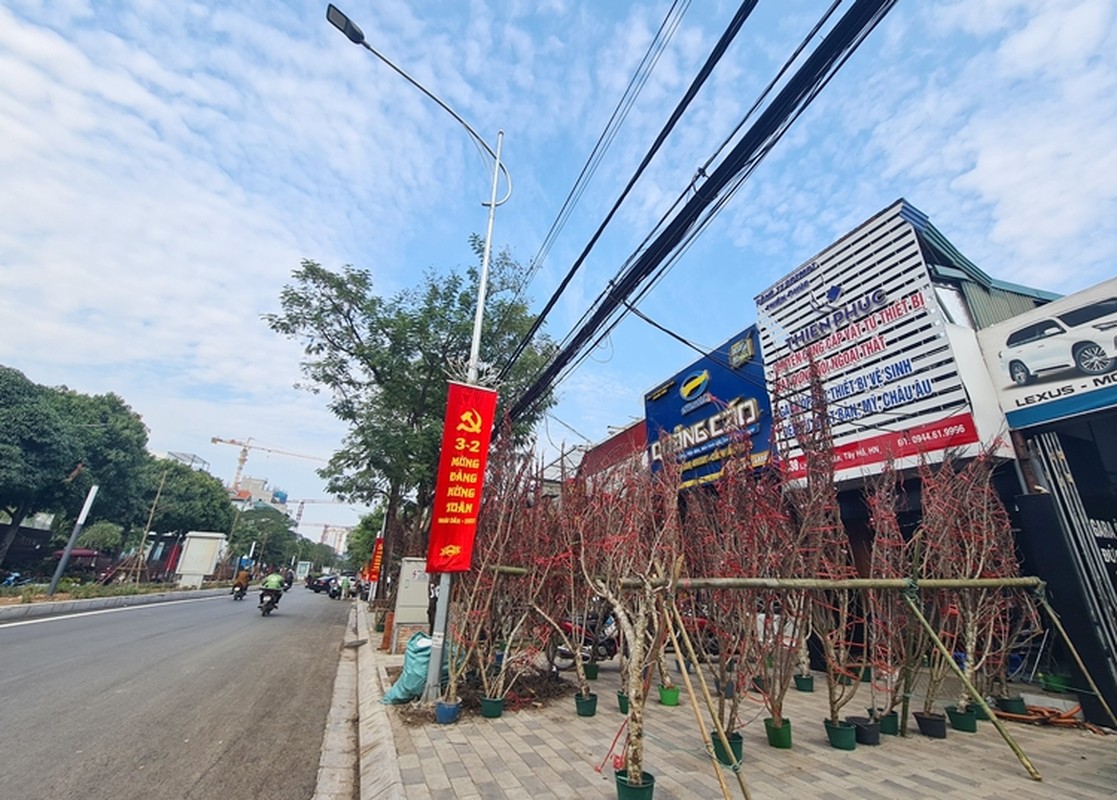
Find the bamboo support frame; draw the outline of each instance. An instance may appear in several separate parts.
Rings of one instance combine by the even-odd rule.
[[[1042,593],[1037,593],[1037,598],[1061,636],[1064,642],[1070,650],[1074,660],[1086,679],[1092,692],[1104,709],[1116,728],[1117,720],[1091,675],[1082,660],[1079,654],[1062,625],[1056,611],[1051,607]]]
[[[716,764],[711,745],[704,728],[701,713],[689,675],[680,652],[679,641],[672,622],[673,601],[670,601],[671,610],[665,612],[664,616],[665,628],[675,650],[676,661],[687,689],[687,694],[704,746],[712,762],[724,800],[730,800],[729,790],[721,770]],[[712,714],[717,733],[727,753],[731,752],[728,740],[716,714]],[[681,630],[687,646],[688,657],[693,656],[693,647],[684,630]],[[708,705],[712,703],[704,684],[702,688]],[[749,800],[749,794],[740,777],[746,800]]]
[[[934,645],[942,654],[962,682],[970,696],[980,706],[1030,775],[1035,781],[1042,781],[1042,777],[1030,760],[1009,733],[1002,722],[989,707],[981,693],[977,691],[953,657],[952,653],[948,650],[913,598],[914,592],[904,592],[903,598],[911,610],[915,614]]]
[[[964,589],[1018,588],[1039,589],[1044,585],[1040,578],[1033,577],[1012,578],[926,579],[916,581],[909,578],[863,578],[841,579],[797,578],[679,578],[674,584],[675,588],[684,590],[708,588],[737,589],[895,589],[904,590],[913,587],[931,589]],[[654,586],[666,585],[667,579],[655,579],[627,578],[619,582],[623,588],[642,588],[646,582]]]
[[[762,588],[771,589],[892,589],[902,591],[905,600],[915,614],[937,649],[942,652],[955,673],[960,678],[968,693],[983,710],[1033,779],[1041,782],[1042,777],[999,719],[965,675],[912,598],[922,589],[986,589],[1003,588],[1032,590],[1073,655],[1076,663],[1111,720],[1117,725],[1117,718],[1109,707],[1054,611],[1043,596],[1044,582],[1036,577],[1008,578],[931,579],[917,580],[909,578],[862,578],[837,580],[812,578],[676,578],[670,582],[673,590],[682,589],[686,590],[707,588],[742,589]],[[630,578],[620,581],[623,588],[636,588],[648,585],[668,585],[667,578],[649,579]]]
[[[680,669],[693,712],[697,721],[704,746],[708,748],[712,743],[707,739],[695,693],[692,686],[689,672],[680,653],[679,642],[675,632],[672,616],[678,621],[680,634],[686,647],[686,657],[691,663],[698,664],[698,659],[691,640],[687,633],[679,611],[672,596],[667,600],[670,608],[665,617],[666,628],[675,649],[676,661]],[[699,672],[699,682],[718,736],[726,753],[732,753],[726,732],[716,711],[703,676]],[[732,767],[745,800],[752,800],[742,771],[739,764]],[[706,749],[714,765],[724,797],[729,798],[728,789],[722,771],[717,765],[712,750]]]

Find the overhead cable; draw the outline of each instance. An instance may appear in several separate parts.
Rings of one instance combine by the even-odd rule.
[[[514,420],[531,408],[550,390],[559,374],[601,327],[605,325],[613,313],[672,252],[701,217],[704,210],[717,200],[720,193],[744,170],[753,169],[786,128],[817,95],[817,91],[856,48],[895,4],[896,0],[857,0],[783,88],[719,166],[709,174],[707,180],[696,187],[694,195],[647,249],[635,260],[619,281],[614,282],[604,302],[511,407],[510,414]]]
[[[741,5],[682,98],[677,105],[632,176],[611,208],[542,310],[537,316],[533,324],[509,357],[501,373],[502,378],[530,343],[561,295],[582,265],[618,210],[710,75],[757,4],[759,0],[746,0]]]

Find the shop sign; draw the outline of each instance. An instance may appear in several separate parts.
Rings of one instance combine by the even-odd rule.
[[[665,453],[672,453],[680,473],[680,486],[687,486],[720,478],[725,459],[747,452],[755,465],[766,461],[770,436],[771,416],[765,385],[763,366],[758,355],[758,332],[753,325],[645,395],[645,413],[649,458],[653,471],[661,470]]]
[[[979,331],[978,341],[1010,429],[1020,429],[1117,406],[1117,277]]]
[[[820,376],[840,480],[875,471],[889,458],[932,453],[978,440],[972,409],[961,380],[915,228],[904,216],[905,204],[900,202],[855,230],[756,297],[760,340],[773,407],[776,442],[784,442],[785,456],[795,464],[801,453],[795,445],[791,411],[804,405],[809,397],[812,368]]]

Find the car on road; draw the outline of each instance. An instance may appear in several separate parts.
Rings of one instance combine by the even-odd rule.
[[[332,585],[337,582],[339,576],[331,574],[324,574],[312,579],[308,580],[307,587],[316,593],[320,593],[324,591],[329,592]]]
[[[998,353],[1002,367],[1016,385],[1023,386],[1033,383],[1040,373],[1072,369],[1086,375],[1101,375],[1112,369],[1117,362],[1117,297],[1109,297],[1079,308],[1057,313],[1015,329],[1006,339],[1005,347]]]

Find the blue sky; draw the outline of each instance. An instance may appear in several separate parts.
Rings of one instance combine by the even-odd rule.
[[[122,395],[149,424],[152,449],[196,452],[229,481],[238,450],[210,443],[210,437],[246,439],[287,451],[328,456],[344,434],[317,396],[297,389],[299,348],[271,333],[261,321],[301,258],[367,268],[384,294],[415,284],[423,270],[469,263],[468,235],[484,230],[489,167],[460,127],[421,94],[326,23],[324,2],[162,3],[8,0],[0,11],[0,358],[40,383]],[[980,3],[901,0],[702,235],[639,306],[644,313],[702,347],[712,347],[755,320],[753,295],[900,196],[906,197],[983,270],[998,278],[1067,294],[1117,274],[1117,12],[1108,0],[986,0]],[[494,242],[525,263],[535,257],[569,190],[668,9],[668,2],[425,2],[340,2],[371,43],[455,108],[492,144],[501,129],[514,195],[497,213]],[[764,0],[552,314],[547,329],[561,339],[721,142],[829,0]],[[540,307],[611,205],[736,9],[735,2],[692,3],[528,291]],[[559,388],[561,401],[539,435],[544,450],[597,440],[642,414],[643,392],[697,357],[692,351],[631,316]],[[324,496],[312,462],[253,451],[245,469],[299,498]],[[356,517],[346,506],[311,505],[305,521],[344,524]]]

